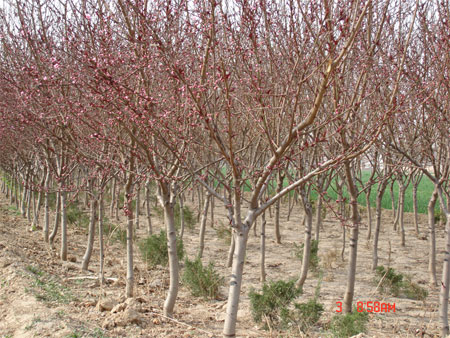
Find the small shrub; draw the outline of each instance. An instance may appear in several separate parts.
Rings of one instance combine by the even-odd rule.
[[[317,302],[318,301],[314,298],[305,303],[296,303],[293,310],[289,310],[286,308],[282,308],[281,316],[284,326],[291,326],[295,325],[300,331],[305,332],[312,326],[318,322],[324,309],[323,305]]]
[[[202,297],[206,299],[217,299],[219,295],[219,288],[224,282],[224,278],[217,273],[214,268],[214,265],[211,261],[208,266],[204,267],[200,258],[195,259],[197,260],[191,261],[188,259],[185,260],[185,267],[182,280],[191,291],[192,295],[196,297]]]
[[[252,289],[249,294],[253,319],[258,323],[264,322],[264,328],[275,327],[279,326],[285,322],[282,317],[286,316],[288,308],[292,301],[302,293],[302,290],[295,287],[295,280],[287,281],[278,281],[264,284],[261,293],[259,293]]]
[[[385,269],[384,266],[378,266],[375,272],[376,274],[375,281],[377,285],[381,282],[379,286],[380,292],[385,293],[391,293],[393,296],[398,297],[400,293],[402,286],[404,276],[400,273],[396,273],[394,269],[392,268]]]
[[[376,269],[376,274],[375,281],[377,285],[382,281],[379,288],[381,293],[387,293],[391,294],[396,297],[403,296],[410,299],[420,300],[424,300],[428,296],[428,292],[417,284],[413,282],[409,276],[404,276],[403,274],[395,272],[394,268],[388,268],[387,270],[382,266],[378,266]],[[382,279],[384,275],[384,279]]]
[[[345,314],[338,314],[334,316],[331,322],[330,326],[330,330],[335,338],[340,337],[345,338],[353,336],[366,331],[366,326],[369,319],[368,312],[357,312],[355,308],[352,313]]]
[[[319,260],[318,252],[319,246],[318,248],[319,242],[316,240],[312,239],[311,242],[311,249],[310,256],[309,267],[314,270],[318,268],[320,259]],[[294,255],[300,260],[304,259],[303,258],[304,243],[303,242],[300,246],[295,243],[294,244],[295,247],[294,251]]]
[[[159,234],[155,234],[148,237],[139,243],[139,248],[144,259],[150,267],[155,267],[153,266],[160,265],[165,266],[168,262],[168,253],[167,238],[165,230],[161,230]],[[178,259],[181,260],[184,254],[183,245],[182,241],[178,237],[177,242],[177,251]]]

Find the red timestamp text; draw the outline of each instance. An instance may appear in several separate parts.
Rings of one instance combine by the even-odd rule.
[[[390,303],[375,301],[360,301],[356,303],[356,308],[358,312],[366,312],[383,313],[396,312],[395,305],[395,303]],[[338,301],[337,303],[336,301],[337,308],[336,312],[342,312],[342,302]]]

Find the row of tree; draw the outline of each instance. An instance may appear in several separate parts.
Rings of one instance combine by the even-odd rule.
[[[400,1],[244,1],[93,0],[71,1],[27,0],[18,2],[5,1],[0,13],[0,148],[0,164],[8,184],[9,197],[37,224],[42,203],[44,207],[44,240],[52,243],[60,226],[61,231],[61,260],[67,260],[67,206],[83,191],[90,201],[91,221],[83,268],[87,268],[93,247],[97,210],[102,214],[104,194],[111,196],[113,213],[118,211],[118,196],[122,186],[125,196],[123,211],[127,218],[127,296],[133,296],[133,235],[135,218],[132,203],[141,187],[146,188],[147,207],[151,184],[155,184],[158,202],[163,209],[168,241],[170,284],[163,312],[169,316],[173,314],[179,283],[174,204],[187,189],[205,191],[204,210],[208,210],[210,200],[224,204],[232,232],[232,263],[224,337],[234,336],[249,231],[260,215],[265,226],[265,210],[274,205],[276,230],[279,226],[281,198],[295,191],[305,209],[305,241],[302,269],[297,286],[304,284],[308,267],[313,222],[311,192],[318,192],[316,239],[319,235],[322,204],[330,208],[350,231],[347,289],[344,298],[344,311],[352,312],[360,217],[357,202],[359,194],[368,195],[377,183],[375,228],[372,235],[372,213],[368,210],[369,237],[373,236],[373,269],[377,266],[378,237],[381,225],[381,198],[392,180],[399,183],[398,222],[404,244],[403,210],[404,192],[411,180],[415,187],[423,174],[436,185],[429,207],[431,211],[438,200],[447,220],[446,229],[450,229],[449,186],[450,156],[450,35],[449,1],[406,2]],[[448,234],[440,301],[442,332],[448,334],[448,287],[450,283],[450,230]],[[432,282],[436,284],[434,222],[430,219],[430,263]],[[49,194],[57,191],[55,229],[49,232]],[[335,208],[325,194],[331,183],[340,191],[341,208]],[[370,163],[370,180],[362,181],[362,162]],[[262,280],[264,263],[265,232],[262,228]],[[350,213],[345,212],[344,202],[350,206]]]

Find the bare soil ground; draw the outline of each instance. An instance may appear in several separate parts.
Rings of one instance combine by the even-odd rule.
[[[71,226],[69,230],[69,262],[61,262],[58,257],[59,241],[55,242],[55,249],[51,249],[43,243],[40,231],[29,232],[29,223],[13,210],[2,196],[0,202],[0,337],[218,337],[221,333],[225,309],[227,288],[222,286],[222,300],[208,301],[192,297],[186,287],[181,287],[173,321],[162,316],[162,307],[168,284],[168,272],[162,267],[148,271],[136,248],[135,260],[136,302],[125,300],[125,249],[120,242],[106,239],[106,276],[112,278],[107,285],[102,286],[94,279],[98,270],[98,250],[94,250],[90,273],[82,272],[80,266],[85,247],[86,230]],[[372,242],[366,240],[367,232],[363,223],[360,235],[355,296],[355,301],[375,301],[395,303],[395,313],[371,313],[367,332],[363,337],[437,337],[439,333],[438,312],[438,287],[428,285],[428,241],[415,236],[411,215],[406,216],[406,247],[400,247],[400,236],[392,231],[391,211],[384,211],[379,253],[379,264],[393,267],[398,271],[410,275],[414,281],[428,290],[429,294],[425,302],[379,295],[373,282],[374,274],[371,268]],[[331,218],[325,220],[319,247],[320,268],[323,272],[319,301],[324,304],[325,310],[317,327],[306,333],[307,337],[332,337],[325,327],[337,310],[336,302],[342,301],[346,285],[348,247],[343,262],[340,256],[342,241],[342,226]],[[302,215],[299,207],[295,207],[290,222],[282,216],[282,245],[277,245],[273,239],[273,219],[267,215],[267,280],[295,278],[299,273],[301,263],[293,254],[296,245],[303,241]],[[255,324],[251,316],[248,293],[251,288],[259,289],[259,238],[254,236],[253,230],[249,240],[238,320],[238,337],[278,337],[278,333],[265,331]],[[215,229],[208,224],[204,262],[212,261],[222,275],[228,278],[229,269],[225,267],[228,246],[223,239],[219,239]],[[198,242],[198,224],[195,229],[185,232],[184,242],[187,254],[191,259],[195,255]],[[310,272],[299,301],[312,299],[317,285],[318,273]],[[440,227],[437,231],[438,265],[438,277],[441,273],[444,243],[444,230]],[[215,216],[217,229],[221,222],[227,224],[223,208],[216,202]],[[426,217],[421,215],[421,232],[426,235]],[[162,226],[161,221],[153,217],[156,232]],[[142,224],[137,233],[138,238],[146,236]],[[100,308],[116,305],[115,313]],[[145,216],[141,215],[141,224],[145,223]]]

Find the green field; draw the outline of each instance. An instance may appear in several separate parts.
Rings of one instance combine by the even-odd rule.
[[[431,195],[434,189],[434,185],[428,177],[423,176],[418,186],[417,198],[418,202],[418,213],[427,214],[427,206]],[[404,212],[413,212],[413,196],[412,198],[413,188],[412,183],[410,183],[405,193],[405,201]],[[387,185],[382,201],[382,207],[385,209],[392,209],[390,191],[390,184]],[[374,184],[371,190],[370,199],[370,203],[372,207],[375,207],[376,195],[378,184]],[[394,183],[394,197],[396,204],[398,201],[399,189],[397,183]],[[366,206],[365,194],[361,193],[358,199],[358,203],[364,206]],[[330,197],[337,200],[337,195],[334,189],[330,187],[327,192]],[[367,182],[370,177],[370,171],[363,171],[363,182]],[[436,210],[439,210],[439,206],[436,204]],[[344,195],[348,197],[348,195],[345,190]]]

